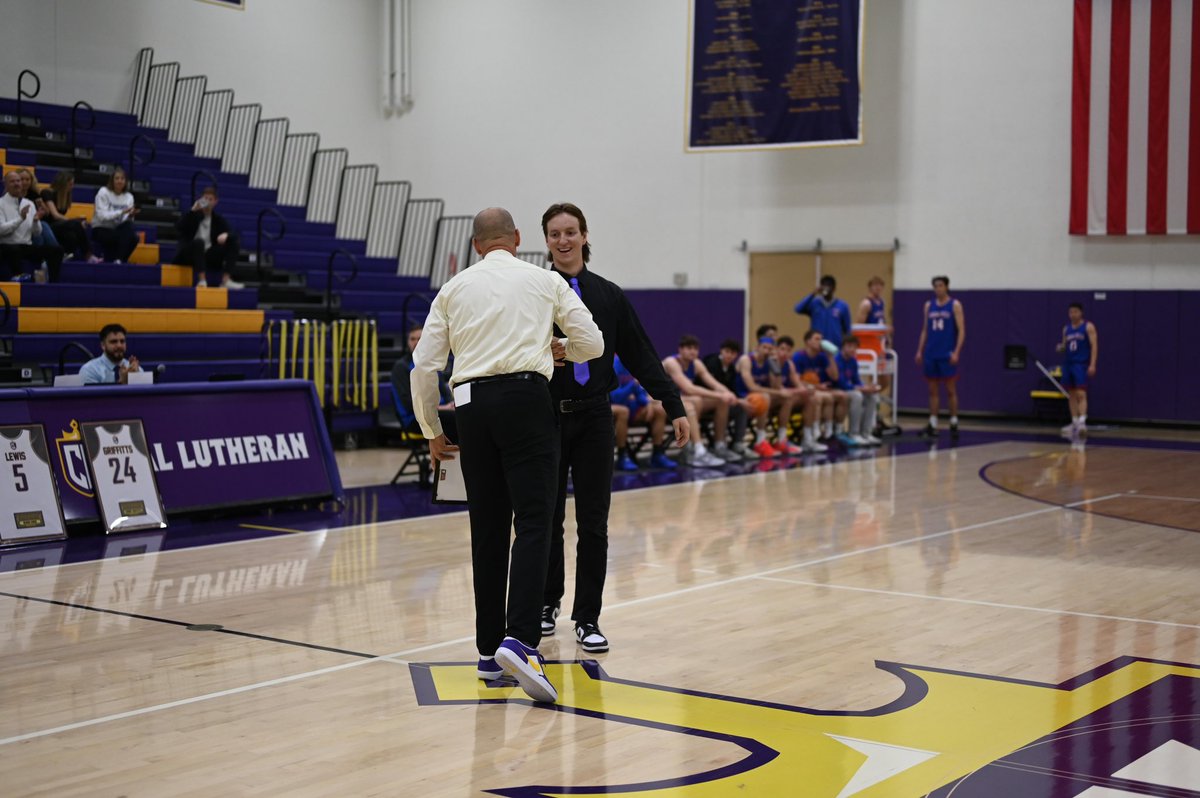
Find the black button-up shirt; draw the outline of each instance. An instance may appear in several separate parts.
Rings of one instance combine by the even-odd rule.
[[[685,413],[678,389],[667,374],[634,309],[620,287],[585,268],[577,275],[582,300],[603,334],[605,350],[600,357],[588,361],[589,377],[587,384],[581,386],[575,381],[572,363],[556,368],[551,383],[551,392],[556,401],[562,399],[574,400],[590,398],[609,393],[619,387],[613,365],[614,353],[654,399],[661,401],[670,419],[685,417]],[[568,284],[571,278],[564,273],[554,269]],[[556,327],[555,336],[564,337]]]

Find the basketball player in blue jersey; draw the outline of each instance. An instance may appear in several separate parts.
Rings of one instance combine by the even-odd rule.
[[[962,347],[965,340],[965,320],[961,303],[949,295],[949,277],[938,276],[931,279],[935,297],[924,304],[923,325],[919,340],[916,363],[923,366],[925,377],[928,383],[930,414],[928,423],[921,434],[925,437],[936,437],[939,407],[939,385],[945,385],[950,415],[950,431],[952,439],[958,438],[958,419],[957,368]]]
[[[787,439],[787,432],[796,396],[790,391],[784,389],[777,373],[772,372],[779,367],[771,362],[775,360],[775,339],[764,337],[759,340],[756,349],[751,353],[743,354],[736,363],[735,392],[740,399],[747,399],[755,416],[755,443],[752,450],[762,458],[772,458],[791,453],[792,446]],[[778,409],[778,426],[781,433],[781,447],[777,447],[767,440],[766,423],[769,412]],[[759,399],[751,398],[759,394]]]
[[[868,293],[859,304],[856,310],[855,324],[886,325],[889,340],[893,331],[887,320],[884,296],[885,281],[880,276],[874,276],[868,283]],[[876,378],[876,383],[879,387],[879,399],[889,403],[893,401],[890,389],[892,384],[890,363],[880,361],[880,372]],[[899,434],[899,428],[889,424],[881,417],[877,419],[876,434]],[[890,355],[885,354],[880,357],[886,357],[888,361],[892,360]],[[885,342],[885,350],[891,345]]]
[[[1063,329],[1062,339],[1058,348],[1064,354],[1062,368],[1062,386],[1067,389],[1072,422],[1061,430],[1064,434],[1073,438],[1086,433],[1087,393],[1089,379],[1095,375],[1098,352],[1098,335],[1094,324],[1084,319],[1082,303],[1070,303],[1068,311],[1069,323]]]
[[[855,322],[861,324],[871,324],[886,325],[885,301],[883,298],[884,280],[878,276],[871,278],[868,284],[868,294],[860,303],[856,313]]]
[[[736,462],[743,459],[748,450],[743,441],[736,440],[732,446],[727,444],[729,421],[734,414],[742,412],[743,418],[740,427],[744,432],[746,403],[738,398],[733,391],[718,381],[699,358],[700,341],[695,335],[685,334],[680,338],[677,354],[665,358],[662,362],[665,372],[675,383],[685,404],[685,410],[691,402],[697,422],[701,416],[712,414],[714,446],[710,454],[726,462]]]

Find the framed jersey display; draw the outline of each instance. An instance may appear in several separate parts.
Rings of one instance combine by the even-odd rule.
[[[87,422],[80,425],[93,485],[102,520],[108,532],[120,532],[166,527],[165,515],[157,485],[142,421],[137,419],[119,421]]]
[[[0,426],[0,530],[0,544],[20,543],[38,540],[64,538],[66,533],[57,486],[52,473],[44,428],[41,424]]]

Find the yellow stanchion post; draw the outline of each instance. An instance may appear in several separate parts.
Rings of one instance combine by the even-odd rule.
[[[361,379],[359,379],[359,410],[367,410],[367,390],[372,385],[367,380],[367,367],[371,365],[371,328],[367,324],[366,319],[360,319],[359,323],[362,327],[362,361],[360,365],[361,371]]]
[[[304,320],[303,343],[303,354],[302,377],[305,381],[310,379],[311,352],[313,325],[308,320]]]
[[[341,357],[341,333],[340,322],[335,321],[331,323],[332,325],[332,348],[333,346],[331,369],[332,373],[331,388],[331,401],[334,408],[339,407],[339,377]]]
[[[287,332],[288,322],[285,320],[280,320],[280,345],[279,350],[280,352],[279,379],[284,379],[286,375],[287,349]]]
[[[272,337],[275,323],[273,319],[266,322],[266,342],[267,346],[266,361],[266,369],[261,373],[269,374],[273,359],[273,344]]]
[[[292,327],[290,378],[295,378],[297,374],[297,367],[299,356],[299,350],[301,321],[293,321]]]
[[[372,348],[371,357],[371,400],[370,404],[372,409],[378,409],[379,383],[378,334],[378,330],[376,322],[373,319],[370,323]]]
[[[326,324],[319,321],[316,325],[314,376],[314,383],[320,406],[324,407],[325,399],[324,393],[325,383],[325,357],[326,335]]]

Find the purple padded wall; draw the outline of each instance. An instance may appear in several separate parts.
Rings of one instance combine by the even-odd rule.
[[[1070,301],[1082,301],[1086,317],[1096,325],[1099,337],[1098,373],[1090,388],[1090,417],[1135,420],[1199,421],[1200,413],[1200,361],[1194,348],[1183,343],[1187,319],[1200,317],[1200,291],[1105,291],[1105,299],[1097,299],[1095,291],[1046,291],[980,290],[955,292],[964,309],[967,333],[960,370],[959,390],[962,410],[1022,415],[1033,412],[1029,391],[1037,387],[1041,374],[1032,363],[1035,357],[1048,367],[1060,362],[1056,350]],[[895,345],[901,359],[900,401],[903,407],[926,407],[926,385],[914,361],[924,302],[932,296],[928,291],[895,291],[894,302]],[[1004,369],[1003,347],[1007,344],[1025,345],[1029,351],[1029,367],[1022,372]]]
[[[626,289],[626,294],[637,313],[649,337],[661,357],[677,352],[679,337],[687,332],[701,338],[701,355],[717,351],[722,340],[728,337],[743,341],[745,293],[739,290],[630,289]]]

